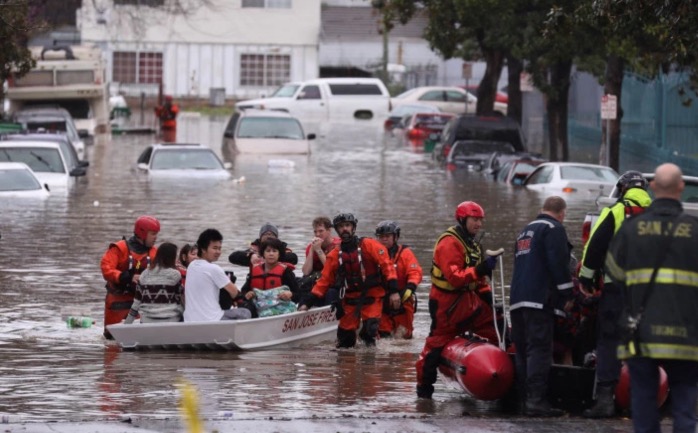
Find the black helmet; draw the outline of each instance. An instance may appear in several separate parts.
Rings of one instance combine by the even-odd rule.
[[[647,191],[648,182],[642,174],[638,171],[630,170],[622,174],[618,180],[616,186],[618,190],[622,193],[626,191],[631,188],[640,188]]]
[[[354,216],[353,214],[349,213],[340,213],[334,217],[332,223],[335,230],[337,230],[337,226],[341,223],[345,222],[349,222],[353,224],[354,228],[356,228],[358,221]]]
[[[389,220],[381,221],[376,227],[375,234],[377,236],[389,234],[395,234],[395,239],[399,238],[400,234],[400,228],[397,222]]]

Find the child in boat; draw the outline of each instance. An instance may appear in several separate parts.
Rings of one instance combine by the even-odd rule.
[[[279,298],[283,300],[298,302],[298,299],[294,299],[298,292],[298,288],[293,265],[279,261],[280,255],[284,248],[284,243],[275,238],[271,238],[264,241],[260,246],[260,251],[262,251],[264,262],[253,266],[247,280],[243,286],[242,291],[245,301],[242,306],[248,309],[252,312],[253,317],[257,317],[257,312],[253,300],[256,297],[253,289],[266,290],[275,288],[286,285],[290,290],[281,292]]]
[[[159,248],[149,268],[142,272],[140,279],[136,287],[136,292],[133,304],[124,323],[131,324],[139,313],[142,323],[163,322],[181,322],[184,309],[182,302],[182,276],[176,266],[177,252],[177,245],[165,241]]]

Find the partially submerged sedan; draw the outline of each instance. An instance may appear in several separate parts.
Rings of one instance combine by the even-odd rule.
[[[47,184],[52,191],[65,190],[75,184],[75,178],[85,176],[87,169],[83,166],[70,166],[58,143],[39,141],[28,141],[0,140],[0,162],[21,162],[29,166],[42,184]]]
[[[595,198],[601,195],[608,195],[615,185],[619,175],[616,171],[609,167],[600,165],[569,162],[548,162],[539,165],[522,183],[529,189],[535,190],[549,194],[558,195],[570,194],[577,195],[584,195]]]
[[[0,162],[0,197],[5,198],[27,198],[44,199],[49,196],[49,190],[47,185],[42,185],[39,180],[30,168],[26,164],[19,162]]]
[[[210,178],[228,179],[232,174],[227,170],[233,166],[229,163],[223,163],[213,150],[200,144],[154,144],[145,149],[138,158],[137,165],[138,169],[149,174],[151,177]]]
[[[310,154],[310,140],[315,139],[316,135],[311,133],[306,136],[302,126],[298,119],[286,112],[267,110],[248,109],[233,114],[226,127],[223,139],[223,145],[229,148],[233,154]]]

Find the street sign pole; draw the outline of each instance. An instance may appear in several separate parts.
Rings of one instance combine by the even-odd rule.
[[[472,63],[464,62],[462,66],[462,76],[465,80],[466,91],[465,104],[465,113],[468,113],[469,103],[470,105],[469,91],[468,89],[469,85],[469,81],[472,77]]]
[[[617,95],[606,94],[601,97],[601,119],[606,120],[605,127],[606,133],[605,148],[605,161],[603,161],[604,165],[610,166],[611,149],[610,151],[611,141],[610,137],[611,135],[611,120],[615,120],[617,117]]]

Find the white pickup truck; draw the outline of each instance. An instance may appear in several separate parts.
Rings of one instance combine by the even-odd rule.
[[[236,110],[244,110],[249,108],[274,110],[287,112],[304,123],[311,122],[344,121],[356,119],[384,119],[390,110],[390,95],[382,81],[376,78],[321,78],[303,82],[289,83],[285,84],[274,92],[271,97],[258,99],[239,101],[236,105]]]
[[[608,196],[601,196],[596,199],[597,211],[587,212],[583,222],[582,231],[582,239],[584,244],[586,244],[591,231],[599,216],[602,209],[613,204],[618,200],[619,192],[615,186]],[[698,216],[698,177],[692,176],[683,176],[685,184],[685,188],[682,194],[682,205],[685,212],[691,215]],[[650,183],[654,177],[654,173],[643,173],[643,175]],[[650,195],[652,195],[651,189],[649,189]]]

